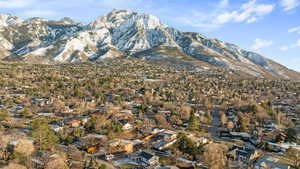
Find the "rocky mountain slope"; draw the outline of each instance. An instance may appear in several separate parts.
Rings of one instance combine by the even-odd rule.
[[[158,62],[173,62],[191,65],[204,69],[219,67],[242,71],[257,77],[278,77],[296,79],[300,77],[298,73],[288,69],[256,53],[244,50],[235,45],[220,41],[221,40],[211,39],[197,33],[182,32],[171,27],[161,22],[157,17],[124,10],[115,10],[104,16],[100,17],[90,24],[85,25],[77,23],[68,18],[65,18],[59,21],[52,21],[39,18],[33,18],[25,20],[9,15],[0,15],[0,58],[7,60],[21,60],[26,62],[41,63],[77,63],[89,61],[100,61],[106,59],[110,59],[132,57]]]

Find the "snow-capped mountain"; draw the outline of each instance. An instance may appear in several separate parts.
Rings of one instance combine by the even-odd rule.
[[[23,22],[24,21],[20,18],[13,16],[12,16],[8,14],[0,14],[0,27],[3,27],[11,25],[19,24]]]
[[[155,16],[123,10],[115,10],[104,16],[100,17],[91,23],[86,25],[74,22],[69,18],[65,18],[59,21],[52,21],[40,18],[33,18],[25,20],[9,15],[0,15],[0,58],[8,60],[20,60],[29,62],[46,63],[61,63],[95,61],[106,59],[125,58],[129,56],[144,59],[159,61],[169,61],[176,60],[176,63],[187,63],[204,68],[218,67],[239,70],[258,77],[273,76],[279,76],[285,78],[296,78],[297,73],[282,66],[256,53],[244,50],[235,45],[220,41],[221,40],[211,39],[197,33],[192,33],[182,32],[171,27],[163,23]]]

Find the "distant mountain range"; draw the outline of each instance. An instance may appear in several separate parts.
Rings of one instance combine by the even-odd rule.
[[[203,69],[217,68],[219,67],[241,71],[257,77],[279,77],[289,79],[300,79],[300,74],[256,53],[244,50],[233,44],[228,43],[215,39],[211,39],[197,33],[182,32],[163,23],[155,16],[123,10],[114,10],[108,14],[99,18],[87,25],[75,22],[69,18],[64,18],[59,21],[53,21],[40,18],[33,18],[25,20],[17,17],[5,14],[0,14],[0,58],[4,60],[15,60],[33,63],[78,63],[90,61],[94,62],[119,58],[133,57],[153,61],[157,63],[167,63],[180,64]]]

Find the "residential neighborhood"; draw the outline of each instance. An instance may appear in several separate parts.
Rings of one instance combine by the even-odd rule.
[[[0,63],[0,169],[7,169],[189,169],[298,169],[300,165],[300,83],[291,80],[250,78],[247,74],[237,71],[222,69],[217,69],[198,71],[186,69],[179,71],[175,66],[153,64],[146,61],[138,61],[134,59],[128,59],[111,62],[59,65],[40,65],[16,63]]]

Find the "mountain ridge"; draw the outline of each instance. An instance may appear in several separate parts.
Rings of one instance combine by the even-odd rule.
[[[0,58],[7,60],[21,60],[25,62],[50,63],[77,63],[91,61],[95,62],[107,59],[125,58],[131,56],[141,59],[161,61],[167,60],[190,61],[190,63],[202,68],[219,67],[242,71],[257,77],[277,76],[282,78],[291,79],[300,79],[299,73],[289,69],[271,60],[264,57],[257,53],[244,50],[236,45],[228,43],[215,39],[211,39],[198,33],[188,32],[182,32],[165,24],[155,16],[124,10],[113,10],[112,12],[100,17],[88,24],[75,23],[71,18],[64,18],[58,21],[53,21],[40,18],[32,18],[25,20],[9,15],[0,14]]]

